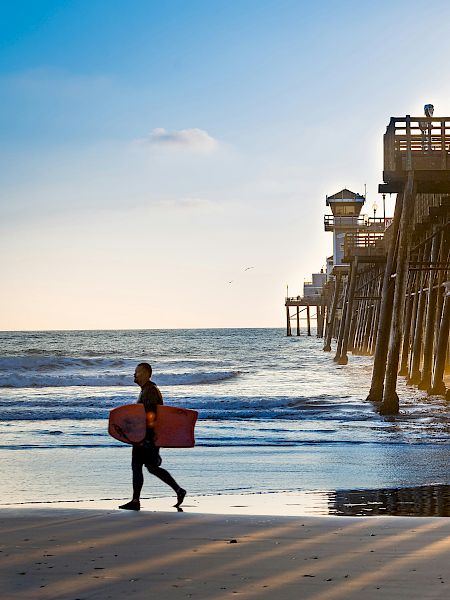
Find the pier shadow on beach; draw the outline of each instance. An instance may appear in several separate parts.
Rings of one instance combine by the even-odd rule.
[[[374,490],[338,490],[329,492],[328,503],[329,515],[364,516],[389,515],[394,516],[423,516],[450,517],[450,485],[437,484],[414,487],[389,488]]]

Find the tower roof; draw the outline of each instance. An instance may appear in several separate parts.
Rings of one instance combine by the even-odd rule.
[[[329,200],[336,201],[349,201],[347,200],[354,201],[363,201],[366,199],[362,195],[355,193],[348,189],[346,187],[340,191],[330,196],[327,196],[327,205]]]
[[[356,202],[362,206],[366,200],[365,197],[360,194],[356,194],[350,190],[344,187],[344,189],[331,196],[327,196],[326,205],[328,206],[337,202]]]

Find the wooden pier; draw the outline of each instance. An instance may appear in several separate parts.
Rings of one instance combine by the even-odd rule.
[[[296,324],[296,335],[301,336],[301,329],[300,325],[302,318],[301,313],[306,311],[306,334],[311,337],[311,322],[314,318],[317,323],[317,337],[323,337],[325,317],[326,307],[326,294],[322,294],[319,298],[297,297],[285,297],[286,317],[286,334],[288,337],[292,336],[292,327],[291,323],[293,319]],[[293,315],[291,311],[292,306],[295,310]],[[312,306],[315,310],[315,315],[311,310]]]
[[[384,160],[383,183],[379,187],[380,194],[396,194],[394,218],[373,219],[359,216],[365,198],[346,190],[327,198],[327,205],[332,206],[333,215],[325,215],[325,230],[334,232],[334,264],[319,302],[325,351],[331,351],[334,339],[336,349],[334,359],[338,364],[346,365],[350,355],[373,355],[373,368],[368,399],[376,403],[381,414],[397,414],[400,406],[397,390],[398,376],[406,377],[408,384],[417,386],[431,395],[445,395],[450,401],[450,390],[446,388],[450,378],[449,338],[450,320],[450,118],[418,117],[391,118],[384,139]],[[297,332],[299,336],[299,306],[305,306],[302,299],[286,298],[288,334],[291,335],[289,306],[296,306]]]
[[[324,350],[331,350],[331,339],[336,339],[336,361],[340,364],[347,364],[349,354],[374,354],[373,374],[368,398],[378,404],[381,414],[396,414],[399,410],[399,401],[396,389],[398,375],[407,377],[408,383],[433,394],[448,395],[444,380],[449,368],[450,280],[450,118],[392,118],[384,138],[384,183],[379,186],[380,193],[396,193],[395,216],[384,231],[346,232],[343,262],[348,266],[333,272],[332,292],[327,307],[328,320],[326,327]]]

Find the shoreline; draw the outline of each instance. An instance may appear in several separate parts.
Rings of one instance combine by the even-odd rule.
[[[175,497],[169,494],[151,497],[141,496],[141,512],[150,513],[173,512],[183,512],[193,515],[229,515],[287,517],[341,517],[373,518],[378,516],[391,517],[450,517],[450,485],[440,483],[411,487],[384,488],[374,489],[271,491],[228,493],[187,494],[181,510],[174,508]],[[119,511],[119,505],[128,501],[129,497],[115,498],[12,502],[0,503],[0,511],[59,510],[72,510]]]
[[[314,490],[318,491],[368,489],[374,490],[450,484],[448,465],[449,445],[354,444],[317,444],[299,447],[215,448],[198,447],[191,450],[169,449],[162,453],[164,465],[188,492],[190,496],[282,491],[291,492]],[[125,448],[88,448],[78,451],[67,448],[33,451],[17,450],[0,452],[5,483],[1,503],[42,501],[108,499],[127,499],[131,491],[130,450]],[[157,479],[145,474],[143,497],[163,497],[171,495],[171,490]],[[36,473],[49,475],[37,477]]]
[[[141,497],[141,513],[170,513],[183,512],[189,515],[232,515],[255,516],[292,517],[313,515],[322,516],[327,516],[326,492],[309,491],[305,492],[272,492],[199,495],[187,495],[180,512],[174,507],[175,497],[171,495],[150,498]],[[93,511],[102,511],[126,513],[131,511],[121,511],[117,506],[130,498],[118,498],[116,499],[86,500],[44,502],[27,502],[15,504],[0,504],[0,513],[4,511],[50,511],[54,510]]]
[[[222,600],[232,597],[253,598],[279,597],[284,599],[339,600],[391,598],[425,599],[447,596],[449,591],[448,564],[450,557],[450,519],[429,517],[373,517],[222,515],[143,511],[139,513],[96,509],[4,509],[0,510],[2,560],[1,564],[2,596],[6,600],[22,598],[29,600],[78,600],[118,598],[123,595],[143,599],[155,594],[168,600],[195,598]]]

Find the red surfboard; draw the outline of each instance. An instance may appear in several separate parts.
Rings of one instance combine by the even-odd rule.
[[[193,447],[195,443],[194,430],[198,415],[197,411],[158,404],[156,418],[152,424],[155,434],[154,442],[157,447],[177,448],[186,447]],[[108,432],[114,438],[122,442],[130,444],[139,444],[145,440],[147,425],[147,417],[143,404],[135,403],[118,407],[110,411],[109,419]]]
[[[146,414],[143,404],[131,404],[118,407],[110,411],[109,417],[108,432],[114,438],[122,442],[130,444],[139,444],[145,439],[146,433]]]
[[[188,447],[193,447],[195,444],[194,429],[198,416],[198,412],[193,410],[163,405],[158,405],[154,427],[155,437],[154,442],[157,447],[175,448]]]

